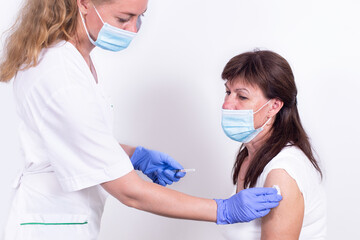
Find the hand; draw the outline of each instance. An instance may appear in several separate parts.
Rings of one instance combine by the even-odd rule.
[[[154,182],[163,186],[169,185],[174,182],[178,182],[181,178],[185,176],[186,173],[174,171],[180,169],[184,169],[181,165],[168,155],[164,153],[158,152],[160,151],[149,150],[143,147],[138,146],[132,156],[131,161],[135,169],[141,171],[150,178]]]
[[[273,188],[249,188],[241,191],[228,199],[215,199],[218,205],[217,212],[217,224],[230,224],[240,222],[248,222],[257,218],[265,216],[269,213],[271,208],[277,207],[282,199],[281,195],[277,195],[277,190]]]

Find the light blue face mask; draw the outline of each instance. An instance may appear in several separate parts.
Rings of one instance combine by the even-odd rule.
[[[94,7],[96,12],[103,24],[103,26],[98,34],[97,40],[95,42],[90,36],[88,31],[83,17],[81,11],[80,14],[81,18],[86,32],[91,43],[94,45],[106,50],[114,51],[115,52],[120,51],[127,48],[133,39],[136,35],[136,33],[124,30],[113,26],[109,24],[104,22],[97,10],[95,6]],[[137,24],[137,29],[139,29],[141,24],[141,20],[139,16]]]
[[[222,126],[223,130],[227,136],[233,140],[244,143],[247,143],[254,139],[263,129],[264,126],[269,122],[271,118],[268,119],[263,126],[257,129],[254,128],[254,114],[258,112],[271,101],[270,100],[266,103],[259,109],[255,112],[252,110],[232,110],[222,109]]]

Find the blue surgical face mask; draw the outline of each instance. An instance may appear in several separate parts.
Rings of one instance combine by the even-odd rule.
[[[83,17],[81,11],[80,14],[81,18],[86,32],[91,43],[94,45],[106,50],[114,51],[115,52],[120,51],[127,48],[133,39],[136,35],[136,33],[128,31],[112,26],[109,24],[104,22],[97,10],[95,6],[94,7],[96,12],[103,24],[103,26],[98,34],[97,40],[95,41],[92,39],[88,31]],[[137,27],[139,30],[141,23],[140,17],[138,18]]]
[[[263,129],[264,126],[269,122],[271,118],[267,120],[263,126],[257,129],[254,128],[254,114],[258,112],[271,101],[270,100],[266,103],[259,109],[255,112],[252,110],[232,110],[222,109],[222,126],[223,130],[227,136],[233,140],[244,143],[247,143],[254,139]]]

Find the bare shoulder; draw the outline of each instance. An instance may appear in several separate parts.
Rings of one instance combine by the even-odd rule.
[[[283,169],[273,169],[267,176],[264,187],[271,187],[274,185],[279,185],[283,199],[280,203],[278,207],[274,208],[268,215],[262,218],[261,233],[261,240],[276,239],[280,240],[285,239],[290,240],[299,238],[304,216],[304,198],[295,180]]]

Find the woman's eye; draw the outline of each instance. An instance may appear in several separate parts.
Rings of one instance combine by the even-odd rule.
[[[246,100],[248,98],[240,95],[238,97],[242,100]]]
[[[129,19],[119,18],[118,17],[118,21],[121,23],[125,23],[129,21]]]
[[[230,95],[232,93],[229,91],[224,92],[227,94],[225,95]]]

